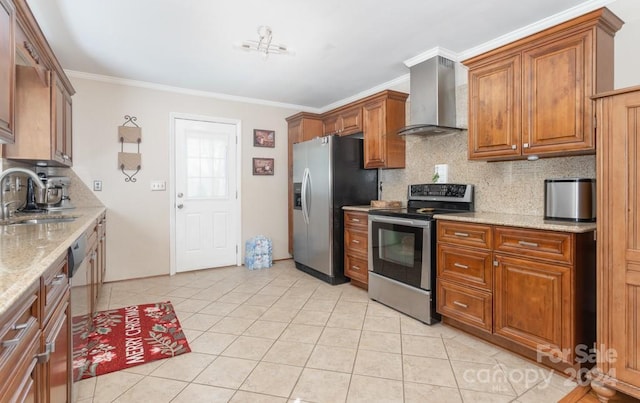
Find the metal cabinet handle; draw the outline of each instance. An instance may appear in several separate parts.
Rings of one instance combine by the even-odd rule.
[[[467,269],[470,268],[466,265],[461,264],[456,262],[456,263],[452,264],[456,267],[463,269]]]
[[[352,265],[352,266],[351,268],[357,271],[361,269],[360,267],[356,265]]]
[[[517,148],[517,145],[513,144],[512,146],[511,144],[511,149],[514,150],[518,149]]]
[[[539,245],[536,243],[524,241],[518,241],[518,244],[522,246],[535,247],[536,249]]]
[[[454,232],[455,237],[456,236],[463,237],[469,237],[469,234],[467,233],[458,232]]]
[[[468,305],[458,301],[454,301],[453,304],[461,307],[465,309],[469,308],[468,307]]]
[[[12,326],[12,330],[21,330],[27,328],[28,324],[29,323],[24,323],[20,324],[15,324]]]
[[[64,274],[59,274],[54,277],[51,283],[51,285],[59,285],[63,284],[65,280],[68,277]]]
[[[358,240],[354,240],[356,239],[352,240],[352,243],[356,244],[360,244],[360,241]]]
[[[529,143],[523,143],[523,148],[529,148]]]
[[[2,347],[6,348],[15,346],[16,345],[20,342],[21,338],[22,337],[17,337],[13,339],[4,340],[2,343]]]
[[[42,353],[38,354],[37,353],[35,357],[40,364],[48,362],[52,353],[55,352],[55,346],[53,342],[47,342],[45,345],[45,351]]]
[[[355,218],[351,218],[351,221],[354,222],[360,222],[360,219]]]

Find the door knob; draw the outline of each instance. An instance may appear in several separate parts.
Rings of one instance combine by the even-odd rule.
[[[182,198],[183,197],[183,193],[181,192],[177,194],[178,199],[179,198]]]
[[[178,209],[182,209],[184,207],[182,203],[178,204],[177,207]]]

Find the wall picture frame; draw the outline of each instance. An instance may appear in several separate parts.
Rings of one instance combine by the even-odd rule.
[[[273,176],[274,174],[274,158],[253,158],[253,164],[252,162],[253,170],[253,175],[262,176],[268,176],[266,175]]]
[[[254,147],[262,147],[275,148],[275,131],[271,130],[257,129],[253,129],[253,143]]]

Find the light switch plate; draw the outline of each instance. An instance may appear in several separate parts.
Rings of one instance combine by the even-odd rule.
[[[161,180],[153,180],[155,181],[151,181],[151,191],[166,191],[166,182]]]
[[[94,180],[93,183],[93,190],[96,191],[102,191],[102,181],[100,180]]]

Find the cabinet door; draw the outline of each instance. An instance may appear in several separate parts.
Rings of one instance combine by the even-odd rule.
[[[602,118],[605,133],[599,134],[598,165],[603,168],[598,172],[598,183],[603,185],[598,191],[598,220],[598,303],[604,320],[599,322],[598,345],[616,351],[617,359],[613,360],[607,358],[607,351],[600,351],[598,366],[606,366],[617,379],[640,388],[640,300],[640,204],[639,194],[640,188],[640,90],[611,97],[601,109],[605,114]],[[631,391],[635,397],[640,398],[640,390]]]
[[[523,125],[522,129],[523,147],[523,154],[551,153],[556,152],[561,153],[581,151],[588,152],[595,152],[593,129],[593,109],[590,97],[593,93],[592,76],[593,65],[592,32],[586,31],[566,38],[550,42],[523,53]]]
[[[51,113],[53,119],[51,125],[51,143],[54,148],[51,152],[52,159],[61,163],[67,164],[69,158],[65,151],[65,119],[66,115],[65,106],[66,102],[65,95],[66,92],[61,82],[54,75],[52,81],[51,92]]]
[[[469,70],[469,159],[512,158],[521,155],[521,112],[520,108],[521,96],[521,58],[519,54],[485,65]]]
[[[324,136],[329,135],[338,134],[340,130],[339,115],[335,114],[325,117],[322,122],[323,124],[323,130],[322,132]]]
[[[376,168],[385,167],[386,161],[386,143],[385,139],[386,131],[386,116],[385,103],[383,100],[364,105],[363,109],[364,139],[364,168]]]
[[[352,109],[344,111],[340,114],[340,136],[347,135],[358,133],[362,131],[362,107],[357,107]]]
[[[64,120],[63,134],[64,140],[63,154],[64,164],[71,166],[72,164],[72,101],[71,97],[66,90],[63,92],[64,98],[63,100]]]
[[[14,121],[15,99],[15,42],[14,38],[15,26],[15,15],[13,6],[9,0],[0,0],[0,140],[11,143],[14,143]]]
[[[572,335],[573,312],[571,290],[571,272],[570,267],[548,264],[496,254],[494,297],[494,333],[501,335],[530,348],[540,350],[568,361],[569,356],[562,355],[562,348],[574,349],[571,345]]]
[[[45,347],[50,353],[48,360],[42,364],[44,368],[43,375],[43,403],[71,402],[70,396],[72,373],[72,356],[70,348],[71,344],[69,293],[67,293],[65,297],[57,309],[52,319],[45,329],[43,335],[45,343]]]

